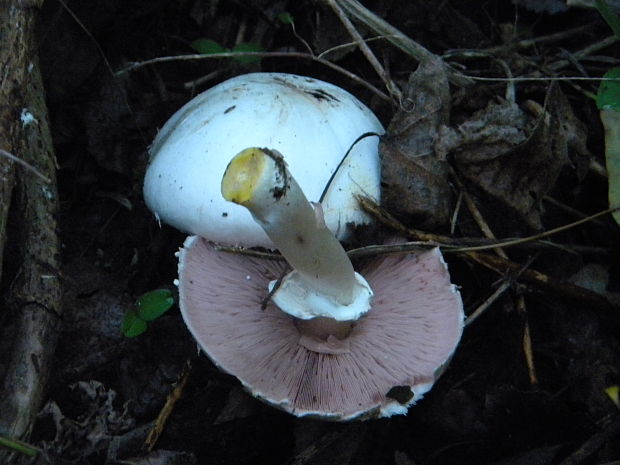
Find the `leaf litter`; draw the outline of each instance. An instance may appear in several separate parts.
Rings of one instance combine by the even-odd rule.
[[[70,99],[50,89],[55,112],[68,127],[56,127],[55,136],[68,151],[60,150],[66,264],[85,237],[95,237],[83,260],[95,262],[94,249],[119,258],[105,270],[119,287],[102,286],[97,295],[67,296],[77,327],[67,322],[61,346],[74,356],[58,357],[58,371],[65,379],[53,380],[48,406],[33,437],[49,441],[46,447],[80,463],[195,463],[229,463],[367,464],[376,463],[557,463],[584,440],[599,433],[598,421],[613,410],[602,393],[606,383],[618,381],[618,344],[583,304],[569,305],[520,283],[468,330],[465,342],[439,384],[407,417],[360,424],[332,425],[308,419],[295,419],[259,404],[201,356],[157,446],[164,449],[147,454],[140,447],[159,408],[174,384],[181,362],[196,350],[178,315],[165,316],[135,342],[119,342],[117,334],[91,340],[87,326],[104,327],[113,302],[132,302],[129,297],[170,282],[174,275],[173,251],[182,238],[177,234],[168,235],[159,261],[147,259],[159,230],[139,201],[142,154],[131,148],[141,140],[151,140],[158,124],[136,126],[151,133],[144,138],[135,127],[118,127],[106,120],[104,134],[99,133],[102,120],[98,108],[127,120],[119,93],[105,92],[109,82],[93,73]],[[408,224],[423,229],[447,229],[460,193],[449,176],[452,167],[493,225],[510,234],[540,229],[550,221],[541,205],[544,196],[559,188],[570,198],[591,201],[581,182],[587,180],[597,126],[572,110],[576,93],[568,87],[517,86],[520,98],[516,102],[498,95],[497,88],[485,83],[475,85],[478,101],[454,102],[440,63],[426,62],[408,77],[402,108],[395,113],[381,142],[384,172],[384,207]],[[181,90],[182,82],[196,82],[196,75],[222,72],[214,62],[146,68],[131,77],[141,84],[126,87],[127,97],[135,110],[146,110],[145,122],[164,121],[164,115],[202,89]],[[243,41],[260,37],[266,51],[293,44],[293,36],[272,41],[270,28],[258,20],[261,30],[253,31],[254,21],[264,10],[264,2],[251,2],[251,9],[215,3],[208,11],[210,29],[229,48],[247,31]],[[156,56],[169,45],[169,36],[182,37],[187,43],[206,34],[201,25],[187,20],[183,9],[205,8],[202,1],[174,2],[175,10],[134,11],[128,1],[129,19],[138,23],[150,17],[179,30],[159,32],[145,42],[141,58]],[[450,267],[471,309],[493,288],[497,275],[450,257]],[[540,385],[528,385],[521,350],[523,317],[517,310],[512,296],[525,294]],[[121,212],[101,235],[98,230],[110,217],[108,204],[88,202],[94,190],[132,192],[133,213]],[[439,20],[420,32],[436,51],[460,44],[439,28],[452,5],[428,2],[424,7]],[[303,4],[314,13],[311,19],[298,9],[292,10],[299,36],[325,38],[329,15],[315,5]],[[605,261],[599,256],[570,254],[568,259],[544,256],[548,269],[562,277],[593,261]],[[277,65],[268,60],[264,69],[286,70],[337,81],[342,77],[292,62]],[[403,76],[417,64],[394,59],[394,51],[379,40],[370,44],[394,65],[393,76]],[[477,10],[458,12],[477,26],[481,34],[470,46],[495,44]],[[369,77],[354,48],[346,47],[335,59]],[[411,10],[404,3],[397,14],[382,6],[386,19],[407,28]],[[606,235],[593,228],[580,232],[587,244],[606,246]],[[110,54],[116,64],[134,56],[141,40],[133,39],[133,50]],[[88,344],[102,354],[76,371],[74,364],[85,362]],[[596,457],[610,461],[619,447],[610,442]],[[65,266],[64,276],[79,283],[81,271]],[[607,275],[589,280],[614,282],[617,271],[606,267]],[[74,39],[77,54],[91,42]],[[89,311],[92,298],[108,309]],[[85,95],[86,107],[75,104],[74,95]],[[393,110],[376,105],[388,121]],[[136,289],[133,284],[135,276],[148,275]],[[568,172],[573,185],[562,184],[562,174]],[[58,55],[47,49],[46,59],[53,62]],[[280,2],[272,7],[279,12],[290,5]],[[86,210],[93,218],[92,224],[84,222]],[[462,33],[452,22],[453,38]],[[348,40],[343,33],[333,46]],[[88,11],[80,10],[78,16],[88,18]],[[158,105],[135,105],[156,100]],[[116,320],[123,312],[113,308]],[[551,48],[536,50],[550,55]],[[64,128],[71,137],[61,138]],[[81,155],[69,160],[67,153]],[[179,45],[173,53],[186,51]]]

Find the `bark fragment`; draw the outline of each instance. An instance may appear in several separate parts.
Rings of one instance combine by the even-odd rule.
[[[12,275],[3,276],[9,291],[0,308],[4,326],[0,331],[2,338],[13,340],[6,366],[0,365],[0,432],[13,438],[24,438],[29,432],[43,401],[45,388],[49,377],[59,327],[60,301],[59,241],[57,231],[58,194],[56,184],[56,165],[48,123],[42,83],[35,51],[34,36],[35,8],[40,2],[14,0],[0,5],[0,36],[8,38],[0,43],[0,68],[3,78],[0,82],[0,143],[3,149],[17,156],[44,176],[45,180],[5,159],[0,161],[0,172],[4,175],[0,180],[0,251],[5,246],[10,253]],[[6,451],[0,451],[0,463],[9,463],[13,460]],[[12,233],[7,240],[6,229],[7,223],[12,225]]]

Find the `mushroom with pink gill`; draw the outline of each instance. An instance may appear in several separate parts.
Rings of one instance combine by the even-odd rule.
[[[313,416],[334,420],[345,420],[402,414],[428,391],[451,356],[461,336],[463,317],[462,302],[437,248],[415,254],[381,257],[356,274],[346,253],[324,220],[321,204],[311,204],[287,166],[287,161],[277,150],[254,147],[240,151],[225,168],[220,187],[224,198],[249,211],[251,218],[264,229],[266,236],[249,245],[269,244],[278,248],[287,262],[254,258],[217,251],[207,238],[190,236],[179,254],[179,290],[181,311],[188,327],[202,349],[219,368],[236,376],[253,395],[275,406],[299,416]]]

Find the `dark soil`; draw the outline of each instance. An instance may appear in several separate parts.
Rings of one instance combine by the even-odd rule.
[[[83,464],[124,463],[276,464],[591,464],[620,463],[620,413],[604,389],[620,383],[620,313],[596,300],[574,299],[512,276],[513,284],[466,331],[450,365],[431,392],[404,416],[363,422],[332,423],[296,418],[265,405],[245,394],[237,380],[218,371],[197,349],[176,307],[151,325],[145,334],[130,340],[120,332],[120,320],[137,296],[152,289],[172,286],[176,273],[175,253],[184,235],[164,225],[160,227],[142,202],[141,191],[149,144],[168,117],[195,94],[237,74],[254,71],[279,71],[311,76],[343,86],[372,108],[387,127],[398,112],[396,107],[339,72],[307,59],[268,56],[247,65],[227,58],[154,64],[119,74],[128,64],[156,57],[195,53],[189,45],[198,38],[212,39],[231,49],[239,40],[258,44],[266,51],[308,51],[289,25],[277,19],[281,12],[293,15],[296,33],[317,52],[352,40],[328,6],[308,1],[99,0],[63,2],[48,0],[40,13],[39,44],[59,170],[64,288],[64,325],[48,396],[49,401],[34,429],[31,442],[47,449],[50,462],[72,461]],[[470,57],[455,54],[448,60],[471,76],[506,77],[505,64],[515,76],[600,76],[619,59],[617,44],[597,50],[591,60],[576,61],[575,52],[612,34],[595,9],[561,9],[562,1],[520,2],[518,8],[508,1],[368,1],[364,5],[439,56],[453,49],[483,50],[498,47],[489,55]],[[492,192],[480,175],[470,173],[462,146],[447,155],[498,237],[524,236],[555,227],[607,208],[606,180],[588,168],[592,160],[604,165],[603,133],[595,104],[582,91],[596,92],[597,81],[556,82],[580,128],[567,122],[569,136],[583,137],[584,147],[568,142],[563,163],[532,185],[535,201],[524,206],[515,192]],[[619,229],[609,216],[552,237],[562,248],[505,249],[512,261],[563,282],[581,270],[595,271],[595,277],[579,283],[607,292],[620,290]],[[504,276],[455,254],[448,257],[452,280],[460,286],[468,315],[493,293]],[[453,128],[477,115],[483,122],[490,102],[504,102],[506,81],[477,81],[466,90],[451,85],[452,110],[448,124]],[[483,237],[467,209],[462,206],[453,233],[443,221],[425,221],[434,212],[395,212],[407,225],[458,237]],[[385,40],[371,41],[371,48],[402,90],[418,64]],[[189,359],[192,371],[160,437],[148,459],[143,442]],[[386,88],[360,51],[348,49],[327,57],[380,89]],[[550,83],[543,81],[516,82],[516,103],[521,110],[529,99],[544,106]],[[517,42],[583,27],[580,31],[526,48],[510,47]],[[450,180],[448,188],[451,218],[460,188]],[[523,346],[528,329],[533,363],[529,370]],[[524,175],[531,163],[546,163],[559,152],[545,152],[545,160],[525,161]],[[560,10],[553,13],[527,8],[545,4]],[[540,155],[547,143],[538,141],[535,152]],[[473,151],[477,153],[485,142],[477,139]],[[554,109],[563,118],[568,109]],[[376,35],[360,27],[365,37]],[[554,132],[548,143],[559,140]]]

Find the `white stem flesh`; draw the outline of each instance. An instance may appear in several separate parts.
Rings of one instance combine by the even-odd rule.
[[[225,198],[246,207],[289,263],[296,271],[303,283],[315,291],[332,299],[340,305],[350,305],[354,298],[354,289],[359,285],[352,265],[343,247],[323,222],[322,211],[314,209],[295,180],[288,171],[281,155],[274,151],[253,148],[244,150],[231,161],[222,180],[222,193]]]

